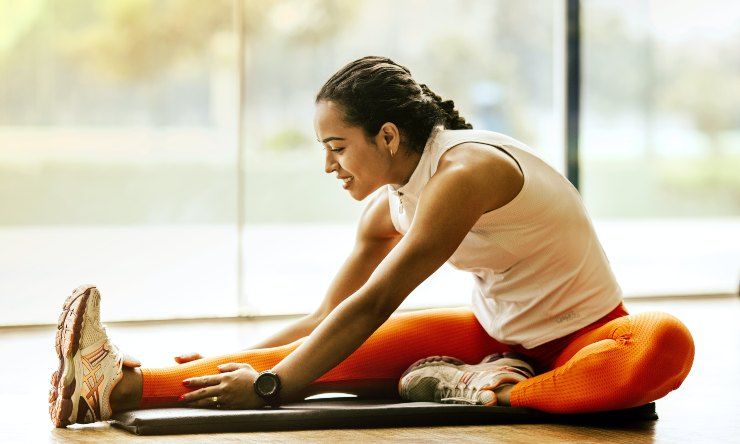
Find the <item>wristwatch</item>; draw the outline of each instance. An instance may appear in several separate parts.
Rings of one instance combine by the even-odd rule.
[[[261,398],[269,405],[272,407],[278,407],[280,403],[280,397],[281,381],[277,374],[271,370],[268,370],[261,372],[255,380],[253,386],[256,393]]]

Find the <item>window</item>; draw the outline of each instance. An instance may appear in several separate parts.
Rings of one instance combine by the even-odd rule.
[[[314,310],[353,245],[358,218],[366,202],[355,202],[323,168],[324,159],[312,126],[314,95],[326,79],[343,64],[367,54],[386,55],[409,67],[417,79],[445,98],[454,100],[461,114],[478,128],[506,133],[528,144],[562,173],[563,2],[466,0],[305,0],[189,2],[174,0],[104,1],[58,0],[15,2],[0,15],[0,243],[0,324],[53,323],[64,295],[79,283],[96,282],[105,296],[104,315],[109,320],[300,313]],[[626,295],[735,292],[738,278],[740,169],[738,66],[739,11],[726,3],[594,0],[582,3],[583,50],[582,195]],[[444,266],[405,301],[404,308],[467,304],[473,283],[471,277]]]
[[[737,87],[740,75],[740,8],[723,1],[598,1],[582,2],[583,53],[582,194],[594,218],[605,249],[626,295],[659,295],[737,292],[740,252],[740,149],[740,91]]]

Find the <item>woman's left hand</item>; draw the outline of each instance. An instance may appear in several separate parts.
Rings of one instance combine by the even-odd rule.
[[[251,365],[240,363],[229,363],[218,366],[220,374],[189,378],[183,381],[184,386],[194,390],[181,397],[181,401],[189,407],[200,407],[226,409],[254,409],[263,407],[266,403],[256,394],[253,388],[253,384],[258,374]]]

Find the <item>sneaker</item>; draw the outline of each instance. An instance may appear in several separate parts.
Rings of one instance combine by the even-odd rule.
[[[458,359],[446,356],[434,356],[417,361],[406,370],[399,381],[399,393],[402,399],[410,401],[418,401],[493,406],[499,403],[494,391],[506,385],[515,384],[533,376],[534,372],[530,365],[517,357],[493,354],[485,357],[480,364],[470,365]]]
[[[479,365],[484,364],[503,365],[515,368],[520,370],[528,377],[532,377],[536,373],[533,366],[526,361],[528,358],[520,354],[513,352],[504,352],[502,353],[495,353],[487,356],[482,359]]]
[[[110,396],[113,389],[123,376],[122,368],[123,356],[115,346],[110,343],[105,327],[100,323],[100,294],[96,287],[91,285],[83,285],[74,290],[65,302],[59,319],[56,337],[56,352],[59,359],[59,369],[52,374],[49,398],[49,412],[52,420],[56,427],[63,427],[75,423],[90,423],[109,419],[113,413],[110,404]]]
[[[460,370],[471,371],[483,371],[496,368],[502,366],[512,367],[516,371],[528,378],[535,375],[535,371],[533,367],[525,361],[526,357],[517,353],[508,352],[502,353],[494,353],[483,358],[479,364],[474,365],[470,365],[456,358],[447,356],[432,356],[417,361],[407,369],[404,375],[412,370],[431,365],[446,365],[458,367]]]

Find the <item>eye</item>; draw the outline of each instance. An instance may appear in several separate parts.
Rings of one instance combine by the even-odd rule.
[[[342,151],[346,148],[342,147],[340,148],[331,149],[330,151],[337,153],[343,152]]]

